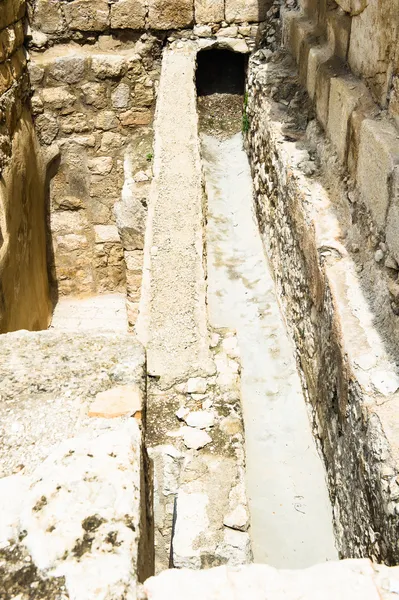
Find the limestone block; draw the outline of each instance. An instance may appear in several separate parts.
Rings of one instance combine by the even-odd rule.
[[[263,21],[266,17],[267,11],[271,3],[267,0],[225,0],[225,20],[228,22],[256,22]]]
[[[123,146],[125,142],[125,138],[121,135],[110,131],[106,131],[102,137],[100,149],[103,153],[111,152],[115,150],[119,150]]]
[[[308,56],[307,75],[306,80],[306,84],[307,90],[311,99],[315,100],[316,90],[317,75],[320,65],[327,61],[331,58],[332,54],[330,47],[326,44],[322,46],[311,47]]]
[[[95,236],[95,240],[96,244],[111,243],[119,243],[120,239],[117,227],[113,225],[96,225],[94,228]]]
[[[399,161],[399,141],[396,128],[388,122],[365,119],[361,124],[359,154],[357,169],[357,183],[362,199],[370,211],[379,229],[384,230],[388,206],[390,201],[391,193],[391,182],[395,166]]]
[[[105,85],[100,83],[92,82],[87,82],[81,87],[83,94],[84,102],[89,105],[91,105],[99,109],[104,108],[107,104],[107,89]]]
[[[92,55],[92,69],[96,77],[102,79],[119,77],[119,76],[123,75],[126,70],[126,64],[123,56],[114,55],[108,54],[104,54],[100,55]]]
[[[110,173],[113,167],[113,161],[112,157],[103,156],[105,157],[98,157],[88,160],[88,167],[91,172],[95,174],[102,175],[106,175]]]
[[[132,29],[144,29],[145,25],[146,10],[146,2],[143,0],[119,0],[111,5],[111,28]]]
[[[150,0],[148,8],[148,16],[147,25],[150,29],[161,30],[176,29],[193,26],[194,17],[194,9],[192,0]]]
[[[113,111],[102,111],[97,114],[96,121],[96,127],[106,131],[117,128],[119,124],[119,121],[116,115]]]
[[[397,26],[397,16],[399,12],[399,0],[369,0],[365,9],[359,15],[352,17],[350,44],[348,58],[349,65],[354,73],[366,79],[372,91],[375,98],[382,106],[386,106],[389,82],[391,75],[390,64],[393,60],[396,46]]]
[[[224,0],[195,0],[195,22],[199,24],[218,23],[224,20]]]
[[[76,54],[75,56],[69,56],[57,57],[52,64],[49,73],[52,77],[58,81],[70,84],[77,83],[84,78],[85,72],[85,58]]]
[[[349,139],[349,125],[351,114],[358,103],[360,98],[363,94],[367,94],[367,88],[358,80],[350,75],[346,77],[336,77],[331,80],[330,91],[328,119],[327,132],[342,163],[346,163]]]
[[[72,106],[76,99],[74,95],[69,92],[67,88],[61,87],[56,87],[54,88],[45,88],[41,90],[41,97],[45,105],[49,108],[53,110],[58,110],[68,108]]]
[[[83,133],[89,131],[89,126],[86,114],[77,112],[67,116],[60,118],[60,125],[62,132],[67,134],[76,133]]]
[[[112,100],[112,104],[113,108],[122,109],[128,107],[130,96],[130,88],[128,84],[121,82],[116,88],[112,94],[111,98]]]
[[[122,125],[124,126],[128,126],[149,125],[152,121],[152,114],[149,110],[137,112],[137,111],[130,110],[123,113],[120,113],[119,117]]]
[[[128,202],[119,202],[115,204],[114,209],[117,225],[124,250],[130,251],[135,250],[142,250],[144,246],[144,239],[146,218],[147,214],[145,209],[139,200],[132,196]]]
[[[59,129],[57,121],[52,115],[46,114],[40,114],[35,120],[35,126],[38,133],[39,138],[41,142],[47,145],[51,144],[57,136]]]
[[[42,32],[48,34],[54,34],[62,32],[64,28],[64,26],[61,9],[61,3],[57,0],[38,0],[35,11],[33,24],[35,28],[37,28]]]
[[[63,8],[66,21],[71,30],[94,31],[104,31],[110,24],[109,14],[110,10],[107,0],[97,0],[95,3],[90,0],[73,0],[72,2],[64,3]]]
[[[369,0],[336,0],[337,4],[346,12],[350,13],[351,16],[355,16],[361,13],[367,6]]]
[[[32,566],[32,577],[19,582],[19,590],[28,595],[31,591],[31,583],[39,582],[44,578],[63,578],[69,596],[79,600],[109,599],[118,597],[135,598],[138,579],[144,579],[152,573],[151,526],[151,509],[144,485],[143,469],[147,467],[139,427],[133,418],[123,424],[119,423],[105,432],[88,433],[62,442],[34,472],[30,478],[26,477],[27,488],[19,515],[19,528],[27,533],[17,547]],[[11,581],[15,562],[10,560],[1,581]],[[15,488],[11,482],[4,491],[6,496]],[[15,510],[11,517],[15,520]]]
[[[351,28],[351,17],[341,11],[332,10],[327,12],[327,36],[330,47],[333,54],[341,59],[346,60],[348,52]]]

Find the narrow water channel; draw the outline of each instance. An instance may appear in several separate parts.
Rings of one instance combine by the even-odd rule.
[[[333,534],[331,508],[326,485],[324,467],[316,449],[296,368],[293,349],[277,301],[274,284],[264,252],[254,213],[250,170],[242,139],[240,117],[237,113],[237,102],[242,104],[242,97],[223,98],[210,95],[199,99],[201,142],[208,207],[207,223],[208,305],[210,325],[216,328],[227,327],[237,331],[242,363],[242,399],[246,436],[247,490],[251,515],[251,531],[255,561],[282,568],[301,568],[337,558]]]

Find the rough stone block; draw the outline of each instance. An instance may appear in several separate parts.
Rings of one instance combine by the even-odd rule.
[[[311,99],[314,100],[315,98],[316,92],[317,74],[320,66],[331,58],[332,54],[330,47],[326,44],[327,45],[314,47],[310,48],[308,56],[308,66],[307,71],[306,84],[307,90]]]
[[[362,95],[368,95],[367,88],[358,80],[350,75],[345,77],[337,77],[331,79],[327,130],[329,136],[342,163],[346,163],[348,150],[349,138],[349,125],[351,114],[359,102]]]
[[[52,64],[49,72],[52,77],[58,81],[70,84],[74,84],[77,83],[83,79],[85,74],[85,58],[81,56],[76,55],[74,56],[64,56],[56,58]]]
[[[348,52],[351,28],[351,17],[339,10],[332,10],[327,12],[327,36],[330,47],[334,55],[346,61]]]
[[[385,227],[386,217],[391,195],[391,183],[395,166],[399,161],[399,141],[396,128],[388,122],[365,119],[362,123],[360,134],[360,143],[357,170],[357,182],[362,199],[370,211],[376,224],[382,232]]]
[[[117,2],[111,5],[111,28],[132,29],[144,29],[147,8],[145,0],[118,0]]]
[[[120,239],[117,227],[113,225],[96,225],[94,228],[95,236],[95,240],[96,244],[111,243],[120,243]]]
[[[161,30],[177,29],[192,26],[194,19],[194,9],[192,0],[150,0],[148,8],[148,17],[147,24],[150,29]]]
[[[92,61],[91,65],[95,76],[101,79],[112,78],[118,77],[124,74],[126,70],[126,64],[123,56],[114,55],[108,54],[104,54],[100,55],[92,55]]]
[[[39,29],[42,32],[46,34],[52,34],[61,33],[64,28],[63,18],[61,10],[61,3],[57,0],[38,0],[35,11],[33,25]]]
[[[81,87],[83,94],[84,102],[89,105],[91,105],[98,109],[105,108],[107,104],[107,89],[105,85],[100,83],[91,82],[87,82]]]
[[[106,0],[98,0],[95,3],[90,0],[74,0],[71,2],[65,3],[63,7],[65,18],[68,25],[72,30],[93,31],[103,31],[109,26],[110,22],[109,15],[110,11],[108,3]]]
[[[74,95],[69,92],[67,88],[61,87],[57,87],[53,88],[45,88],[41,90],[41,97],[45,105],[49,108],[53,110],[58,110],[67,108],[71,108],[74,103],[76,99]]]
[[[115,204],[114,209],[117,225],[124,250],[130,251],[135,250],[142,250],[144,246],[144,239],[146,218],[147,214],[145,209],[139,200],[132,195],[129,202],[119,202]]]
[[[368,2],[364,10],[352,18],[350,44],[348,56],[349,65],[354,73],[365,78],[375,98],[382,106],[386,106],[388,87],[391,75],[391,69],[389,64],[394,58],[397,36],[397,17],[399,9],[398,0],[374,0]]]
[[[218,23],[224,20],[224,0],[195,0],[195,22],[199,24],[214,23]]]
[[[0,63],[5,61],[8,58],[15,52],[18,47],[22,46],[24,39],[23,23],[20,21],[15,24],[10,26],[2,31],[0,31]]]
[[[335,57],[334,57],[321,64],[317,72],[316,83],[316,91],[315,96],[317,117],[326,131],[327,128],[329,107],[330,89],[332,79],[344,72],[344,65]]]
[[[266,18],[266,14],[271,2],[268,0],[225,0],[225,20],[228,22],[257,22],[262,21]]]

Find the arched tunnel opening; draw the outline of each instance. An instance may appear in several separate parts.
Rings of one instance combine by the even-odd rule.
[[[248,56],[244,54],[222,49],[212,49],[199,52],[197,58],[197,67],[196,78],[197,92],[198,96],[205,96],[217,93],[222,94],[244,95],[246,74],[248,62]]]
[[[213,48],[200,51],[197,56],[196,85],[198,101],[198,107],[200,130],[203,133],[223,138],[233,135],[241,131],[243,120],[243,108],[248,62],[248,55],[224,49]]]

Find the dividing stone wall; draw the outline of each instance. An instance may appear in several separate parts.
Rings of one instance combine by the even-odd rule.
[[[0,5],[0,333],[20,328],[39,329],[47,326],[49,317],[48,285],[45,245],[44,189],[44,168],[27,104],[29,91],[29,86],[26,68],[26,54],[23,46],[25,5],[24,0],[1,0]]]
[[[127,270],[128,274],[128,297],[132,307],[130,322],[135,320],[135,307],[139,298],[148,189],[152,174],[152,125],[156,83],[159,76],[159,46],[157,40],[145,34],[137,43],[128,44],[123,48],[107,38],[100,40],[100,44],[89,48],[74,45],[58,46],[43,53],[32,53],[29,72],[35,91],[32,100],[32,108],[40,141],[44,148],[50,148],[55,166],[49,189],[51,232],[52,237],[49,258],[53,268],[53,278],[58,294],[86,294],[125,290]],[[129,201],[126,209],[126,193]]]

